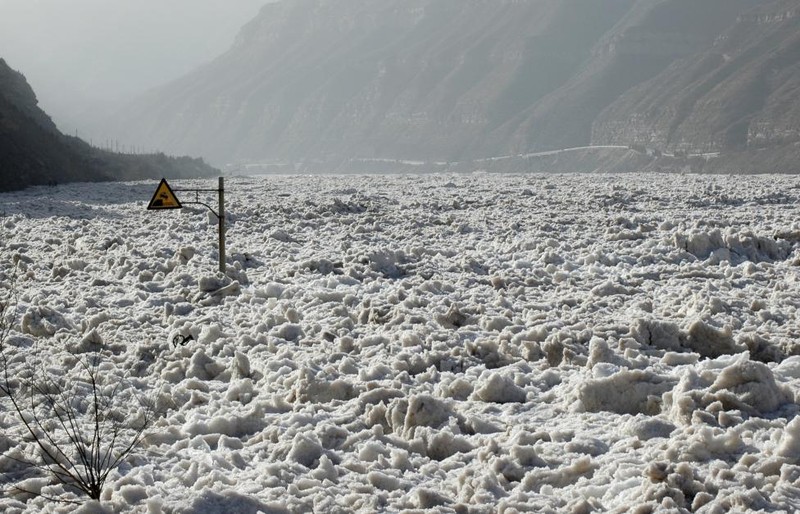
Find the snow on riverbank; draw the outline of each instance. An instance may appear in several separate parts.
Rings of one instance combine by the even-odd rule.
[[[0,195],[0,270],[19,262],[17,321],[12,334],[19,346],[101,352],[156,398],[163,411],[143,449],[110,477],[100,504],[110,512],[188,513],[269,512],[767,512],[800,510],[800,425],[797,420],[800,385],[800,283],[797,266],[800,261],[800,178],[788,176],[734,177],[667,175],[478,175],[241,177],[227,180],[229,271],[224,280],[216,275],[215,220],[203,210],[145,212],[156,183],[79,184]],[[2,512],[70,512],[73,508],[40,497],[0,496]],[[17,435],[19,421],[3,408],[0,427]],[[4,453],[25,443],[13,434],[0,440]],[[173,187],[206,187],[203,182],[179,181]],[[184,347],[171,344],[178,335],[192,338]],[[40,485],[45,494],[58,494],[59,485]],[[16,474],[0,479],[8,489]]]

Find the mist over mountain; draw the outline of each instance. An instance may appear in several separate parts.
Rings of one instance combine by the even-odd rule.
[[[0,55],[23,72],[36,93],[42,107],[64,133],[87,135],[92,122],[101,119],[135,97],[152,88],[179,77],[222,53],[229,48],[241,26],[256,15],[260,7],[269,0],[115,0],[0,0]]]
[[[4,59],[0,58],[0,191],[23,189],[28,186],[80,181],[130,180],[165,176],[182,177],[210,175],[217,172],[200,159],[167,157],[163,154],[141,155],[120,154],[95,148],[78,138],[62,134],[47,114],[38,107],[38,101],[34,92],[22,74],[10,68]]]
[[[293,0],[267,5],[240,33],[232,49],[208,64],[136,101],[113,119],[113,131],[134,144],[203,156],[215,164],[265,162],[314,163],[323,168],[358,162],[390,161],[468,162],[592,145],[632,147],[584,152],[579,159],[561,157],[557,167],[594,170],[615,161],[614,169],[656,169],[682,167],[715,171],[732,166],[748,171],[788,171],[797,154],[798,129],[795,121],[800,37],[797,2],[783,0],[607,0],[598,3],[575,0]],[[529,159],[500,161],[524,168],[531,164]],[[769,160],[759,157],[765,148],[770,152]]]

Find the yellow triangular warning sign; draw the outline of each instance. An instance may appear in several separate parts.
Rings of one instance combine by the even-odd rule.
[[[177,209],[182,208],[182,205],[166,181],[163,177],[147,208],[148,210],[169,209]]]

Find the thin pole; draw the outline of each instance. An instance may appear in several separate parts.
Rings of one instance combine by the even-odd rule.
[[[220,273],[224,274],[226,270],[225,263],[226,259],[225,255],[226,251],[225,246],[225,223],[224,200],[224,178],[219,176],[219,186],[218,190],[219,204],[218,216],[219,228],[219,269]]]

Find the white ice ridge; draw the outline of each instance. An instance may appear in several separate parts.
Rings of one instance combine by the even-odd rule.
[[[32,361],[49,373],[74,374],[77,359],[102,355],[104,372],[123,370],[129,386],[151,398],[159,414],[142,446],[110,474],[99,502],[88,502],[44,473],[19,465],[37,451],[5,398],[0,399],[0,511],[10,513],[73,512],[76,506],[48,500],[57,496],[82,502],[79,512],[215,513],[536,512],[792,512],[800,510],[800,350],[797,345],[800,323],[800,178],[790,176],[601,175],[491,174],[462,175],[233,177],[226,179],[228,262],[226,276],[217,275],[216,222],[199,210],[145,211],[155,183],[77,184],[0,194],[0,301],[13,301],[14,321],[6,344],[13,383],[29,383]],[[203,188],[204,181],[175,181],[175,189]]]

